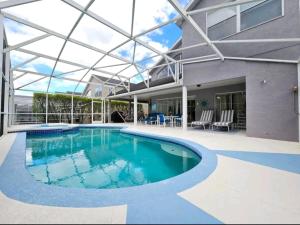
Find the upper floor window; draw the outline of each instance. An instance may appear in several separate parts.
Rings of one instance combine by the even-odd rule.
[[[162,67],[164,68],[160,70],[157,74],[156,78],[158,79],[166,77],[168,77],[168,66],[164,66],[166,67]]]
[[[283,0],[265,0],[261,1],[245,4],[239,6],[222,9],[213,12],[207,13],[207,33],[210,39],[215,40],[219,40],[241,31],[245,30],[263,23],[279,17],[283,16],[284,12],[283,7]]]
[[[165,66],[161,68],[158,72],[152,75],[152,80],[157,80],[163,78],[165,78],[171,76],[176,73],[176,67],[175,63],[171,63],[173,64],[170,64],[170,66]],[[176,60],[181,60],[182,58],[182,54],[180,54],[182,53],[178,54],[174,57],[172,57]],[[180,69],[179,73],[182,73],[181,68],[180,66],[179,71]]]
[[[169,74],[170,76],[172,73],[176,74],[176,64],[174,63],[170,65]],[[182,58],[182,53],[177,54],[175,57],[173,57],[176,61],[180,61]],[[179,68],[179,74],[182,74],[182,69],[180,65]]]
[[[236,7],[229,7],[231,8],[227,8],[215,11],[207,14],[207,27],[208,27],[207,31],[208,35],[212,40],[216,40],[221,39],[227,36],[229,36],[235,33],[236,33],[237,13]]]
[[[114,87],[109,87],[109,95],[110,95],[114,94]]]
[[[91,90],[89,90],[86,95],[86,96],[91,97],[93,97],[91,93],[92,93]]]
[[[268,0],[266,1],[262,1],[254,3],[243,5],[241,5],[241,30],[244,30],[260,24],[271,20],[278,17],[282,16],[283,14],[282,0]]]
[[[99,87],[95,89],[95,97],[99,97],[102,96],[102,88]]]

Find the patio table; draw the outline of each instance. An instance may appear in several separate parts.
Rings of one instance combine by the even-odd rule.
[[[171,127],[174,127],[175,121],[177,118],[181,118],[178,116],[165,116],[166,121],[167,120],[170,120],[170,123]]]

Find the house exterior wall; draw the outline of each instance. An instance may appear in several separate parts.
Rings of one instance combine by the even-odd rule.
[[[227,60],[223,62],[220,60],[216,61],[201,63],[197,63],[184,65],[183,70],[183,84],[188,86],[195,85],[199,84],[225,80],[237,78],[246,76],[246,69],[248,64],[247,62],[239,61]]]
[[[284,0],[284,16],[254,27],[235,34],[225,39],[228,40],[257,39],[268,39],[291,38],[300,38],[300,25],[299,0]],[[216,45],[225,56],[256,57],[262,57],[286,59],[299,59],[300,42],[296,43],[282,43],[238,44],[218,44]],[[182,45],[184,47],[199,43],[205,42],[189,23],[185,22],[182,26],[183,32]],[[204,55],[215,54],[210,48],[205,46],[187,50],[183,52],[183,58],[188,58],[197,57]],[[201,0],[193,9],[197,9],[223,3],[230,1],[218,0]],[[194,19],[201,28],[206,32],[206,13],[200,13],[193,16]],[[294,46],[287,49],[286,48],[290,46]]]
[[[299,137],[297,108],[295,101],[295,96],[292,89],[296,86],[298,81],[297,76],[297,65],[267,64],[261,64],[257,63],[255,66],[256,70],[250,73],[246,76],[247,100],[247,132],[248,136],[268,138],[292,141],[298,141]],[[265,85],[261,82],[265,80]]]
[[[271,138],[276,139],[292,141],[298,141],[298,123],[297,106],[292,88],[297,85],[298,80],[297,75],[297,64],[268,63],[256,62],[233,61],[227,60],[224,62],[218,61],[206,63],[197,63],[184,66],[184,84],[188,86],[193,86],[196,84],[201,84],[241,77],[245,77],[246,81],[247,105],[247,135],[255,137]],[[261,85],[265,79],[266,84]]]
[[[253,62],[226,60],[190,64],[184,65],[183,71],[184,73],[183,84],[187,86],[231,79],[241,77],[245,77],[246,81],[247,103],[247,135],[249,136],[284,140],[291,141],[299,141],[299,120],[296,112],[298,107],[295,102],[295,96],[292,90],[292,86],[297,86],[298,81],[297,74],[297,64]],[[229,40],[232,39],[240,40],[245,39],[255,39],[300,38],[300,24],[299,1],[295,0],[284,0],[284,16],[233,35],[225,39]],[[297,43],[268,43],[252,44],[218,44],[217,46],[225,56],[265,58],[295,60],[300,58],[300,42]],[[182,26],[183,32],[183,47],[204,42],[198,33],[195,32],[191,25],[185,22]],[[208,47],[200,47],[183,52],[183,58],[189,58],[212,54],[215,53]],[[217,4],[224,3],[224,0],[201,0],[194,9],[211,6]],[[203,30],[206,31],[206,13],[200,13],[193,17]],[[261,83],[266,80],[265,84]]]

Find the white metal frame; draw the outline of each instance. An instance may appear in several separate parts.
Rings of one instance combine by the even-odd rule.
[[[44,32],[45,34],[14,46],[10,46],[4,49],[0,46],[3,53],[8,54],[13,50],[33,55],[32,58],[12,68],[10,74],[15,71],[22,72],[22,74],[14,79],[14,81],[28,74],[36,74],[43,77],[15,89],[16,90],[22,90],[26,91],[25,87],[50,77],[46,93],[48,97],[50,84],[53,78],[78,82],[74,90],[72,96],[74,95],[79,85],[83,83],[105,87],[113,87],[116,93],[116,88],[123,88],[128,92],[118,97],[132,95],[149,91],[159,90],[161,87],[150,88],[150,75],[146,80],[142,74],[153,69],[167,66],[169,68],[175,64],[175,72],[171,72],[174,79],[174,83],[165,85],[171,88],[183,85],[179,81],[179,71],[183,64],[200,63],[217,60],[233,60],[256,61],[283,63],[298,63],[298,61],[289,60],[231,57],[224,56],[215,44],[232,44],[257,43],[300,42],[300,38],[266,39],[240,40],[230,40],[212,41],[192,17],[197,14],[204,13],[214,10],[235,6],[239,8],[241,4],[245,4],[261,0],[239,0],[232,2],[228,2],[212,6],[191,11],[188,11],[181,6],[177,0],[168,0],[180,16],[165,22],[136,35],[133,35],[136,6],[136,0],[132,0],[131,29],[129,33],[89,10],[95,0],[90,0],[88,5],[84,8],[73,0],[60,0],[81,13],[67,36],[13,15],[3,11],[3,9],[24,4],[30,4],[41,0],[9,0],[0,2],[1,15],[0,20],[1,25],[3,28],[3,18],[7,18],[37,30]],[[194,45],[162,52],[154,48],[138,38],[144,35],[169,24],[179,21],[183,20],[190,24],[199,36],[199,43]],[[110,51],[105,51],[96,47],[71,38],[72,34],[81,20],[86,15],[127,38],[127,40],[111,49]],[[166,63],[156,65],[149,68],[145,68],[135,62],[135,53],[131,60],[122,57],[113,53],[115,50],[132,41],[134,42],[134,54],[136,49],[137,44],[156,54],[148,59],[159,57],[165,59]],[[92,66],[87,66],[67,60],[60,59],[66,45],[69,42],[73,43],[85,48],[101,53],[103,56],[96,61]],[[23,47],[52,36],[65,40],[58,57],[54,57],[44,54],[26,50]],[[36,73],[24,70],[20,70],[21,67],[39,58],[43,58],[55,61],[51,75]],[[171,57],[170,53],[184,51],[203,46],[207,46],[211,48],[215,54],[193,58],[176,60]],[[75,66],[81,68],[76,71],[87,70],[87,71],[80,80],[64,77],[63,75],[76,72],[72,71],[58,75],[54,75],[56,67],[59,62]],[[125,68],[116,73],[111,73],[104,70],[108,67],[118,66],[119,64],[100,67],[96,66],[107,56],[120,60],[123,65],[129,65]],[[102,73],[109,76],[106,81],[98,83],[87,82],[83,79],[92,71]],[[130,82],[135,76],[140,76],[145,84],[147,89],[135,92],[130,90]],[[120,75],[127,69],[132,66],[137,70],[137,73],[129,77]],[[121,81],[117,84],[109,82],[115,78]],[[284,12],[284,0],[283,0],[283,14]],[[1,33],[2,40],[4,37]]]
[[[0,74],[1,72],[0,80],[0,126],[3,126],[4,129],[4,127],[1,120],[2,112],[4,112],[4,110],[2,108],[2,104],[1,104],[3,100],[4,96],[2,96],[2,85],[3,79],[1,78],[5,78],[4,74],[3,73],[3,63],[2,63],[4,59],[3,58],[4,54],[0,54]],[[3,23],[1,24],[0,22],[0,36],[3,40],[4,36],[4,25]],[[0,49],[3,49],[4,45],[3,47],[3,41],[1,41],[0,44]],[[0,14],[0,20],[4,19],[3,18],[2,14],[1,16]]]
[[[80,83],[87,83],[82,81],[90,71],[97,71],[112,76],[103,85],[107,85],[112,78],[116,77],[121,81],[116,86],[122,85],[129,93],[131,89],[125,85],[123,80],[132,78],[139,75],[145,71],[149,71],[154,68],[144,69],[134,62],[134,58],[130,61],[119,56],[112,54],[112,51],[127,43],[130,41],[134,41],[136,46],[137,43],[156,53],[158,55],[168,60],[164,66],[170,67],[170,65],[179,62],[170,57],[169,53],[177,51],[184,50],[184,48],[163,53],[143,42],[138,39],[140,36],[171,23],[177,21],[180,17],[175,18],[160,25],[152,28],[140,34],[133,36],[135,12],[135,0],[133,0],[131,32],[130,34],[106,20],[100,16],[88,10],[95,0],[91,0],[86,8],[84,8],[80,5],[72,0],[62,0],[63,2],[80,11],[81,15],[80,16],[74,25],[69,35],[65,36],[56,32],[50,30],[46,28],[4,12],[1,12],[5,17],[46,33],[45,35],[42,35],[33,39],[19,44],[15,46],[11,46],[5,49],[4,52],[9,52],[13,50],[19,51],[34,55],[35,57],[19,65],[15,68],[12,68],[12,72],[20,66],[23,66],[40,57],[55,60],[55,65],[49,80],[47,91],[48,93],[52,77],[53,78],[59,77],[53,75],[57,64],[59,62],[65,63],[87,69],[88,71],[79,81],[74,91],[75,92]],[[70,38],[71,35],[84,15],[87,15],[95,19],[99,22],[128,38],[128,40],[108,52],[106,52],[100,49]],[[247,40],[225,41],[211,41],[200,27],[191,16],[201,12],[206,12],[226,7],[237,6],[251,2],[260,1],[258,0],[242,0],[234,2],[220,4],[218,5],[188,12],[180,6],[177,0],[168,0],[181,16],[185,20],[190,23],[204,40],[206,43],[201,43],[185,48],[186,49],[208,45],[213,49],[220,59],[224,60],[225,57],[214,44],[221,43],[249,43],[272,42],[298,42],[300,39],[289,39]],[[89,67],[65,60],[61,60],[60,58],[65,46],[68,41],[98,52],[104,55],[91,67]],[[25,46],[43,39],[50,36],[55,36],[64,40],[65,42],[58,57],[56,58],[22,49]],[[123,70],[115,74],[104,71],[100,68],[96,68],[96,65],[106,57],[104,56],[110,56],[117,59],[134,66],[137,69],[138,73],[129,78],[120,76],[120,74]],[[0,4],[0,9],[17,6],[23,4],[27,4],[38,1],[18,0],[6,1]],[[18,89],[21,89],[31,84],[47,78],[46,76],[38,80],[29,83]],[[149,88],[149,80],[147,82],[142,75],[144,84]],[[195,59],[184,59],[187,61],[195,62]],[[172,74],[175,79],[175,74]],[[63,76],[61,79],[65,79]]]
[[[298,73],[298,88],[297,86],[298,90],[298,127],[299,131],[298,134],[299,140],[298,140],[300,143],[300,57],[297,65]]]

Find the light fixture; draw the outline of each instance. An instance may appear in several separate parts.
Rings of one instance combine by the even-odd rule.
[[[263,85],[267,84],[267,81],[266,80],[262,80],[261,83]]]
[[[298,91],[298,87],[297,86],[293,86],[292,91],[295,93],[299,92]]]

